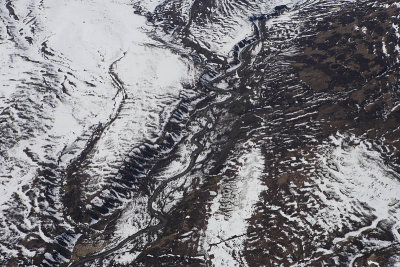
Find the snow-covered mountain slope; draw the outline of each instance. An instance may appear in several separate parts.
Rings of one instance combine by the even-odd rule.
[[[191,0],[175,1],[153,0],[93,0],[87,1],[7,0],[0,7],[0,264],[7,266],[373,266],[396,266],[400,260],[399,104],[399,42],[400,4],[395,1],[351,0],[329,1],[323,0]]]
[[[34,257],[42,252],[33,244],[18,250],[22,243],[53,243],[57,231],[51,222],[71,228],[75,223],[62,218],[69,213],[70,204],[75,210],[74,202],[86,203],[89,210],[92,204],[101,206],[102,200],[97,197],[117,175],[132,151],[146,140],[152,142],[160,137],[168,119],[187,93],[197,74],[192,63],[162,46],[148,36],[144,18],[134,14],[129,2],[117,1],[92,1],[84,3],[80,1],[8,1],[2,8],[2,37],[1,114],[1,180],[0,189],[2,254],[7,258],[17,255]],[[73,176],[79,176],[79,194],[70,193],[77,188],[70,184],[77,180]],[[86,166],[75,170],[70,170],[78,164]],[[57,254],[59,258],[47,257],[56,261],[64,258]],[[85,207],[80,206],[80,213],[84,212]]]

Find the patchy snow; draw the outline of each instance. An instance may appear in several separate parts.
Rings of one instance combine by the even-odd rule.
[[[373,149],[372,145],[369,141],[359,139],[354,136],[336,135],[338,136],[332,136],[330,142],[326,144],[322,150],[324,151],[320,156],[319,163],[321,176],[317,181],[318,186],[323,194],[319,194],[319,196],[327,207],[319,210],[315,218],[321,218],[316,223],[322,226],[328,233],[337,230],[342,231],[349,222],[349,219],[363,223],[357,214],[365,214],[364,218],[371,218],[372,222],[359,228],[348,231],[342,236],[337,237],[333,243],[338,243],[351,237],[355,237],[360,236],[363,232],[377,227],[378,223],[383,222],[387,222],[392,228],[393,238],[399,240],[399,235],[397,231],[400,221],[400,181],[398,175],[388,166],[384,162],[379,152]],[[330,196],[329,200],[326,196]]]
[[[264,158],[259,147],[253,147],[251,151],[240,157],[238,161],[239,169],[236,177],[230,187],[232,191],[226,195],[226,188],[222,188],[218,194],[213,200],[211,207],[211,213],[207,223],[207,228],[203,234],[201,247],[203,248],[207,258],[211,261],[213,266],[247,266],[241,255],[248,225],[247,221],[253,213],[253,207],[259,198],[259,194],[267,188],[261,183],[260,178],[264,169]],[[230,211],[227,215],[223,210],[226,210],[226,201],[230,202]]]
[[[367,32],[367,29],[364,25],[361,29],[364,34],[368,33]]]
[[[137,253],[124,252],[115,257],[115,259],[116,263],[120,264],[124,264],[124,265],[132,263],[137,257],[140,253],[139,252]]]
[[[136,4],[140,5],[141,7],[150,12],[153,12],[157,7],[158,6],[165,2],[165,0],[134,0],[133,3]]]
[[[263,14],[268,14],[273,12],[275,6],[282,5],[286,5],[291,8],[305,1],[303,0],[293,0],[249,1],[244,5],[240,3],[233,3],[229,0],[219,0],[215,2],[215,6],[209,8],[210,18],[206,19],[206,24],[198,24],[192,23],[190,30],[192,35],[196,37],[196,40],[202,43],[202,46],[208,47],[212,51],[222,56],[228,56],[236,43],[253,34],[253,25],[249,18],[254,15]]]
[[[135,196],[134,200],[130,203],[127,206],[124,210],[116,225],[115,237],[123,239],[129,236],[146,227],[149,223],[151,218],[147,211],[147,207],[148,197],[142,196]]]
[[[396,34],[397,39],[400,39],[399,29],[399,25],[397,25],[393,23],[392,22],[392,26],[395,31],[395,36]]]

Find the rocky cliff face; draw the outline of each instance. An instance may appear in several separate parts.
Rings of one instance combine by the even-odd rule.
[[[7,266],[325,266],[397,266],[400,262],[400,188],[399,133],[400,4],[395,1],[254,0],[250,1],[213,0],[157,1],[15,1],[7,0],[1,7],[0,48],[1,52],[0,101],[0,264]]]

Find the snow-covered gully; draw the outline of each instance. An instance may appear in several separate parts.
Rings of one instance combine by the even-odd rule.
[[[77,176],[73,176],[73,173],[78,171],[82,164],[86,159],[102,136],[105,130],[116,120],[119,115],[127,97],[126,89],[115,71],[115,65],[124,57],[125,53],[124,55],[115,60],[109,67],[109,74],[111,78],[116,89],[116,93],[113,98],[114,102],[114,110],[107,122],[100,123],[92,134],[84,148],[78,157],[71,162],[69,164],[66,170],[66,178],[67,176],[66,184],[68,188],[71,183],[72,187],[71,192],[64,192],[64,194],[69,197],[65,197],[64,204],[67,210],[77,210],[77,206],[71,206],[75,203],[70,201],[71,197],[72,198],[80,199],[81,197],[79,189],[82,185]],[[65,217],[67,218],[72,215],[67,213]],[[63,154],[62,151],[60,158]]]

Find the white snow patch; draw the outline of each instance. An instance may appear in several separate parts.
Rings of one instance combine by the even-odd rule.
[[[147,211],[147,207],[148,197],[140,196],[135,196],[134,200],[130,203],[127,206],[124,210],[116,225],[115,236],[120,239],[123,239],[131,235],[148,226],[151,219]]]
[[[387,51],[387,49],[385,41],[383,39],[382,44],[382,50],[385,56],[388,57],[389,55]]]
[[[393,23],[392,22],[392,26],[395,31],[395,36],[396,34],[397,39],[400,39],[399,28],[399,26]]]
[[[246,232],[248,225],[247,219],[251,217],[253,211],[253,207],[259,199],[259,194],[266,188],[260,180],[264,167],[264,159],[260,148],[253,148],[249,153],[240,157],[239,161],[241,165],[238,172],[231,199],[232,205],[230,215],[227,216],[221,211],[222,205],[221,201],[223,197],[221,192],[215,197],[211,206],[211,215],[208,220],[207,224],[207,228],[203,234],[201,246],[206,254],[207,258],[211,259],[213,266],[247,266],[246,262],[241,257],[243,247],[243,243],[246,237]]]
[[[367,32],[367,29],[364,25],[362,28],[363,29],[361,29],[364,34],[368,33]]]
[[[115,257],[115,261],[120,264],[129,264],[133,262],[137,257],[140,253],[140,252],[135,253],[125,252]]]

